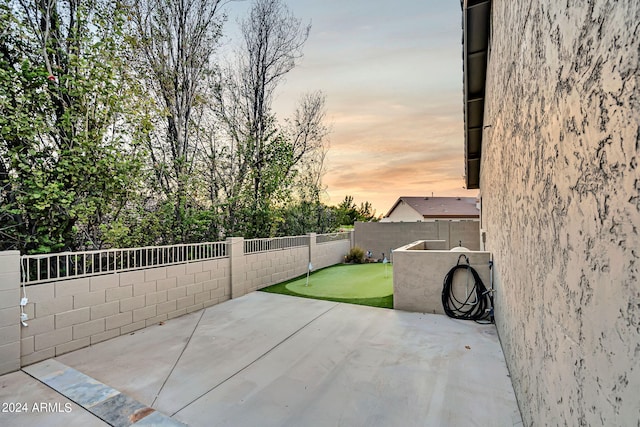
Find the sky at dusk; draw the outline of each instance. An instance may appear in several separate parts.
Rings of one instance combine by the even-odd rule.
[[[392,1],[352,0],[290,0],[285,2],[291,11],[304,23],[312,22],[311,32],[304,49],[304,57],[296,68],[289,73],[277,92],[273,107],[280,118],[291,116],[297,100],[303,92],[321,90],[327,97],[327,123],[331,129],[324,182],[327,188],[325,203],[338,204],[347,194],[353,195],[356,203],[370,201],[379,214],[385,214],[399,196],[477,196],[477,191],[463,190],[464,156],[461,21],[460,2],[452,0],[400,0]],[[226,7],[229,17],[225,32],[232,38],[237,30],[237,18],[247,14],[251,1],[230,2]]]

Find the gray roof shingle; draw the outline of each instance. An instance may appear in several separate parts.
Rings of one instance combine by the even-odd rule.
[[[407,204],[425,218],[479,218],[480,212],[476,205],[477,199],[474,197],[400,197],[389,211],[386,216],[390,215],[399,203],[403,202]]]

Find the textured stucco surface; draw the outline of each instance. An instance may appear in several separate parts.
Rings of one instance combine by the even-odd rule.
[[[400,202],[391,213],[390,215],[380,220],[380,222],[410,222],[423,221],[425,218],[421,215],[414,209],[406,203]]]
[[[640,171],[640,89],[639,85],[640,3],[636,0],[604,1],[493,1],[481,169],[482,223],[487,232],[486,249],[494,254],[496,322],[525,425],[640,425],[640,277],[638,270],[640,251]]]

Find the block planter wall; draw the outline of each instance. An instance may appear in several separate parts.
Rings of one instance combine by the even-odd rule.
[[[471,265],[478,273],[486,288],[490,288],[490,272],[489,267],[490,253],[476,251],[454,252],[446,250],[436,250],[442,247],[442,240],[432,242],[415,242],[397,249],[394,252],[393,276],[394,292],[394,309],[416,312],[441,314],[445,314],[441,298],[444,278],[452,267],[456,265],[461,255],[467,256]],[[457,272],[454,277],[453,287],[464,286],[467,277],[465,272]]]

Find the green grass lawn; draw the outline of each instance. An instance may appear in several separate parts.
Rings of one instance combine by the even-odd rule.
[[[311,273],[308,287],[306,275],[262,289],[262,291],[331,301],[342,302],[386,308],[393,308],[393,292],[392,265],[387,264],[385,269],[384,263],[372,264],[337,265]]]

